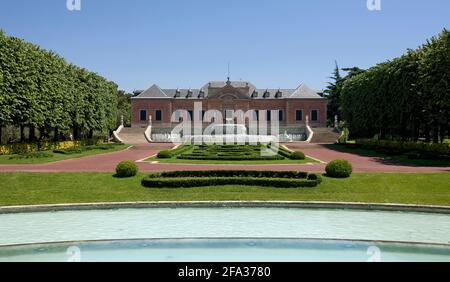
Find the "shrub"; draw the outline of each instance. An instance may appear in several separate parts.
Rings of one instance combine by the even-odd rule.
[[[247,178],[235,177],[209,177],[177,178],[165,178],[145,177],[141,182],[144,187],[153,188],[189,188],[198,187],[217,186],[232,185],[255,186],[273,187],[282,188],[316,187],[319,183],[317,181],[313,181],[302,179],[291,179],[269,178],[255,178],[251,177]]]
[[[295,152],[294,152],[290,155],[290,159],[295,160],[305,160],[306,158],[305,154],[303,152],[299,151]]]
[[[168,159],[172,157],[172,156],[171,152],[167,150],[162,150],[164,151],[160,151],[157,156],[158,158],[163,159]]]
[[[323,183],[321,182],[323,181],[321,176],[316,174],[309,174],[307,178],[307,180],[314,181],[315,181],[319,184]]]
[[[205,170],[207,171],[179,171],[156,173],[151,175],[148,177],[159,178],[178,178],[201,177],[250,177],[273,178],[301,179],[306,179],[309,173],[298,171],[262,171],[240,170],[215,170],[211,171]]]
[[[335,160],[331,162],[326,166],[326,170],[327,176],[337,178],[345,178],[350,177],[351,174],[353,170],[352,166],[348,161],[344,160]]]
[[[138,168],[136,164],[134,162],[130,161],[123,161],[117,165],[116,170],[116,176],[122,178],[135,176],[138,172]]]

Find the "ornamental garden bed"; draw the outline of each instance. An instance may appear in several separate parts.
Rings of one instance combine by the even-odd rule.
[[[40,151],[32,151],[26,152],[26,151],[14,154],[10,154],[0,155],[0,164],[36,164],[47,163],[70,159],[77,158],[118,151],[126,149],[128,146],[123,144],[115,143],[108,143],[110,144],[89,145],[72,147],[72,146],[57,149]]]
[[[155,157],[148,159],[148,161],[157,161],[165,163],[207,163],[216,164],[243,163],[256,164],[261,163],[265,164],[282,163],[312,163],[317,162],[307,157],[301,152],[292,152],[283,147],[275,148],[265,145],[184,145],[172,150],[166,150],[162,151]]]
[[[183,171],[156,173],[151,174],[145,177],[141,182],[144,187],[151,188],[184,188],[205,187],[231,185],[250,186],[285,188],[296,188],[317,187],[322,181],[321,175],[313,174],[309,174],[305,172],[287,171],[283,172],[275,171],[245,171],[222,170],[218,171]]]

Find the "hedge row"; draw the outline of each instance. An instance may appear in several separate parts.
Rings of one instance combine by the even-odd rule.
[[[41,151],[60,150],[64,150],[84,146],[97,145],[103,143],[103,139],[98,139],[94,140],[74,141],[67,141],[55,142],[45,141],[31,144],[27,143],[23,143],[4,145],[0,145],[0,155],[21,154],[26,154]]]
[[[248,161],[265,160],[267,161],[272,160],[284,160],[285,158],[283,157],[278,155],[274,156],[218,156],[198,155],[181,155],[177,157],[178,159],[191,160],[213,160],[234,161]]]
[[[450,147],[448,144],[430,143],[406,142],[392,141],[380,140],[361,139],[357,140],[355,144],[346,144],[346,146],[350,147],[363,149],[376,151],[377,153],[391,155],[407,155],[412,158],[419,159],[450,159]]]
[[[0,30],[0,134],[2,127],[10,125],[19,127],[23,130],[24,126],[30,128],[30,134],[34,135],[35,129],[39,129],[48,132],[52,129],[57,137],[58,132],[68,132],[72,129],[74,137],[78,140],[83,136],[92,138],[94,131],[108,135],[110,130],[116,128],[117,96],[117,85],[95,73],[68,63],[65,59],[51,51],[44,50],[38,46],[15,37],[7,36]],[[34,139],[33,135],[29,139]]]
[[[201,177],[245,177],[268,178],[278,178],[301,179],[305,179],[309,176],[307,172],[291,171],[258,171],[236,170],[219,170],[215,171],[179,171],[156,173],[151,175],[148,177],[155,178],[178,178]]]
[[[316,180],[296,179],[276,178],[260,178],[250,177],[246,178],[238,177],[200,177],[178,178],[163,178],[145,177],[142,181],[142,186],[149,188],[191,188],[196,187],[219,186],[232,185],[257,186],[283,188],[316,187],[320,182]]]
[[[394,138],[417,141],[420,137],[424,137],[427,142],[433,141],[435,143],[442,142],[450,133],[450,93],[449,89],[450,81],[450,32],[446,29],[437,36],[429,39],[421,48],[410,50],[401,57],[379,64],[359,74],[345,80],[342,89],[340,99],[343,117],[353,137],[368,138],[378,135],[381,139]]]

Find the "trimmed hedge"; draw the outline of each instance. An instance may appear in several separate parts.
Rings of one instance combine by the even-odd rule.
[[[172,158],[172,155],[170,151],[168,150],[162,150],[164,151],[160,151],[157,155],[157,158],[163,159],[167,159]]]
[[[188,145],[183,145],[171,150],[164,150],[159,152],[157,156],[157,158],[164,159],[168,159],[174,157],[187,151],[191,149],[194,146]]]
[[[145,177],[142,181],[142,186],[150,188],[188,188],[197,187],[216,186],[233,185],[272,187],[283,188],[315,187],[322,182],[322,178],[318,175],[295,171],[257,171],[218,170],[214,171],[181,171],[154,173]]]
[[[353,170],[352,166],[348,161],[344,160],[335,160],[331,162],[326,166],[326,172],[328,177],[339,178],[347,178],[351,175]]]
[[[299,151],[295,152],[293,152],[290,157],[290,159],[295,160],[305,160],[306,158],[305,154],[303,152]]]
[[[123,161],[117,165],[116,170],[116,176],[122,178],[131,177],[135,176],[138,172],[138,168],[136,164],[134,162],[130,161]]]
[[[236,170],[216,170],[212,171],[179,171],[156,173],[151,175],[148,177],[157,178],[178,178],[201,177],[243,177],[278,178],[301,179],[305,179],[308,177],[308,173],[304,172],[294,171],[258,171]]]
[[[196,187],[219,186],[231,185],[254,186],[283,188],[317,187],[318,182],[304,179],[267,178],[258,178],[250,177],[246,178],[238,177],[203,177],[197,178],[198,177],[185,178],[163,178],[145,177],[142,181],[142,186],[149,188],[191,188]]]
[[[284,160],[284,157],[280,156],[224,156],[226,155],[219,156],[215,156],[195,155],[181,155],[177,157],[178,159],[193,160],[213,160],[234,161],[247,161],[266,160]]]
[[[430,144],[426,143],[410,142],[405,142],[382,140],[360,139],[356,141],[356,144],[347,144],[346,146],[353,148],[357,148],[367,150],[372,150],[377,152],[377,153],[389,155],[406,155],[412,159],[450,159],[450,146],[447,144],[436,144],[434,143]]]
[[[307,176],[307,180],[315,181],[319,184],[321,184],[323,180],[321,176],[317,174],[310,174]]]

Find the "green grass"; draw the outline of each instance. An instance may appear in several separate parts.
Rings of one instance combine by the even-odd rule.
[[[119,179],[107,173],[0,173],[0,206],[44,204],[109,202],[144,201],[207,201],[242,200],[325,201],[418,204],[446,205],[450,207],[450,174],[354,174],[350,179],[332,179],[324,177],[323,183],[315,188],[286,189],[261,187],[227,186],[199,188],[173,189],[157,189],[143,188],[139,182],[146,175],[140,174],[135,178]]]
[[[179,154],[175,154],[172,158],[165,159],[156,157],[152,157],[145,160],[145,161],[150,162],[168,163],[185,164],[217,164],[221,165],[225,164],[236,165],[257,165],[268,164],[266,165],[275,164],[296,164],[317,163],[317,161],[308,157],[303,160],[292,160],[287,158],[278,160],[210,160],[184,159],[178,158]],[[208,149],[203,149],[196,146],[192,146],[192,148],[184,152],[183,151],[183,155],[190,155],[194,153],[198,154],[201,153],[205,153],[205,155],[216,155],[218,154],[235,155],[243,154],[247,151],[251,151],[255,148],[243,148],[252,146],[237,146],[236,152],[222,152],[220,148],[218,150],[217,146],[208,146]],[[254,155],[255,151],[251,152],[247,152],[249,154]],[[261,151],[258,151],[258,157]],[[260,150],[261,147],[257,148]],[[238,148],[242,147],[242,149]]]
[[[52,151],[43,151],[46,153],[50,154],[50,157],[41,158],[19,159],[9,159],[13,156],[18,156],[16,155],[0,155],[0,164],[39,164],[48,163],[65,160],[72,159],[101,154],[114,152],[123,150],[127,148],[127,145],[107,145],[111,147],[108,149],[95,149],[84,151],[80,153],[72,154],[63,154],[55,153]]]
[[[389,155],[377,153],[376,151],[357,148],[352,148],[341,145],[337,145],[333,144],[334,145],[326,145],[327,148],[337,151],[341,152],[350,153],[358,155],[378,158],[385,161],[396,162],[400,163],[426,167],[443,167],[450,166],[450,160],[431,160],[411,159],[407,157],[409,156],[403,155]]]

